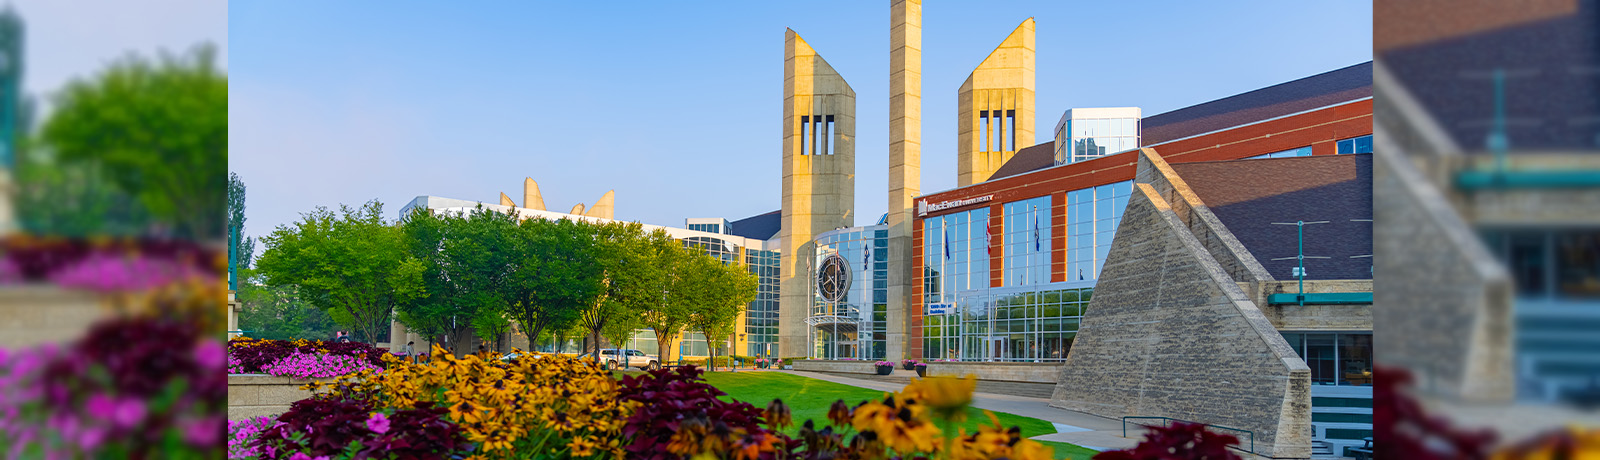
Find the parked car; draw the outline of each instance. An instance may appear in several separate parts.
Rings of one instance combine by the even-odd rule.
[[[661,368],[658,357],[633,349],[601,349],[599,356],[600,360],[612,369],[617,369],[624,364],[644,370],[652,370]]]

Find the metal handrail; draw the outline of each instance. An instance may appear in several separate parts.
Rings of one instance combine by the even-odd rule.
[[[1174,421],[1201,425],[1208,428],[1214,428],[1245,433],[1249,438],[1249,449],[1247,450],[1236,447],[1232,447],[1238,450],[1254,454],[1255,443],[1253,431],[1217,425],[1167,417],[1149,416],[1126,416],[1122,418],[1123,437],[1127,439],[1127,424],[1130,419],[1158,419],[1163,421],[1162,427],[1167,427],[1171,421]],[[1139,425],[1148,427],[1151,425],[1139,424]]]

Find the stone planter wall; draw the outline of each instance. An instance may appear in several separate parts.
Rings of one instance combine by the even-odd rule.
[[[228,420],[238,420],[260,416],[276,416],[288,411],[291,403],[310,397],[312,392],[299,388],[312,381],[262,374],[230,374],[228,378],[229,387],[228,400]]]
[[[926,372],[929,377],[938,376],[961,377],[975,374],[980,381],[1001,381],[1054,384],[1059,380],[1062,363],[1021,363],[999,362],[927,362]]]
[[[0,348],[15,349],[49,343],[60,344],[78,339],[97,321],[110,315],[97,296],[86,292],[65,290],[54,285],[42,285],[0,286]]]
[[[876,375],[876,367],[873,361],[820,360],[794,360],[793,365],[794,370],[801,371],[839,373]]]

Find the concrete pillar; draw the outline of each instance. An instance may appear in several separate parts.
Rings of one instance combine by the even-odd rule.
[[[891,0],[890,74],[890,123],[888,216],[889,254],[886,359],[895,360],[908,357],[908,341],[913,317],[911,295],[914,282],[912,240],[912,199],[920,193],[921,71],[922,0]]]
[[[958,91],[958,187],[984,182],[1020,149],[1033,145],[1035,118],[1035,21],[1030,18],[1020,24],[969,76]],[[997,130],[994,123],[999,123],[1006,128]],[[1014,134],[1006,134],[1013,127]]]
[[[814,254],[813,238],[819,233],[853,225],[855,162],[855,93],[849,85],[808,43],[792,30],[786,30],[784,77],[781,229],[776,238],[781,241],[779,350],[782,357],[805,356],[809,347],[805,322],[811,305],[810,261]]]

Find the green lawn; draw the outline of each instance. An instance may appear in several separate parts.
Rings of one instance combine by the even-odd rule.
[[[852,407],[865,400],[883,398],[884,392],[840,384],[779,372],[716,372],[704,374],[706,380],[728,394],[724,399],[743,401],[764,409],[773,398],[781,399],[789,406],[797,426],[810,418],[821,427],[826,425],[828,407],[835,401],[842,399]],[[1056,433],[1054,427],[1047,421],[1005,413],[995,413],[1003,427],[1019,426],[1025,437]],[[1040,441],[1054,448],[1057,458],[1088,460],[1096,451],[1070,444]],[[967,421],[963,424],[969,433],[974,432],[979,425],[990,423],[983,410],[969,407]],[[799,428],[792,428],[787,431],[793,435]]]

